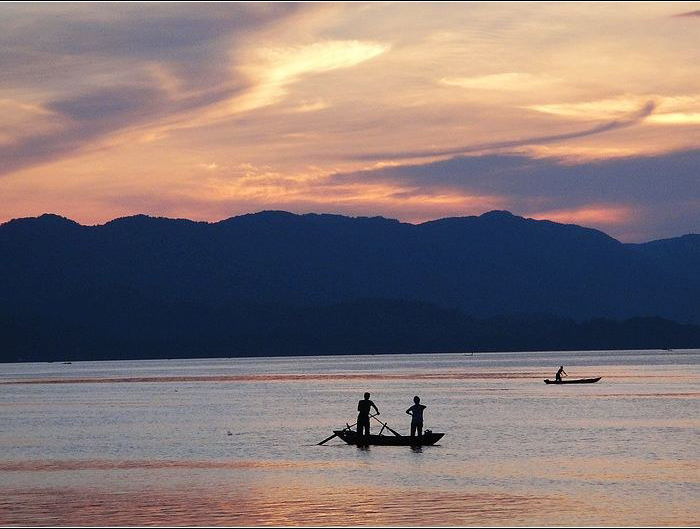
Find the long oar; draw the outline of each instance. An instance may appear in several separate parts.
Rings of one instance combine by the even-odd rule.
[[[394,434],[396,436],[401,437],[401,434],[400,434],[388,426],[387,423],[383,422],[374,416],[371,417],[376,419],[375,420],[381,424]]]
[[[322,445],[332,439],[338,435],[339,434],[335,433],[334,434],[325,439],[317,444],[318,445]],[[352,424],[354,425],[350,425],[345,429],[350,429],[351,427],[356,425],[357,423]],[[370,415],[371,418],[375,418],[376,414],[374,415]]]

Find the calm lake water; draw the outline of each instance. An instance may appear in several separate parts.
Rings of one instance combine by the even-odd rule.
[[[505,525],[509,526],[570,525],[700,526],[700,350],[664,351],[566,352],[355,356],[0,364],[0,525],[382,525]],[[377,446],[361,449],[333,439],[324,446],[315,445],[346,423],[355,423],[357,402],[367,390],[391,428],[408,434],[411,419],[404,412],[417,394],[425,405],[425,428],[447,433],[437,446],[420,448]],[[597,384],[548,386],[543,383],[562,363],[571,378],[603,376]]]

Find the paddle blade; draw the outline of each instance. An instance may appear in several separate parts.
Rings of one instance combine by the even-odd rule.
[[[319,445],[323,445],[323,444],[337,436],[338,435],[334,433],[334,434],[330,436],[322,441],[316,444]]]
[[[391,428],[387,426],[387,429],[392,432],[395,436],[401,437],[401,434],[400,434]]]

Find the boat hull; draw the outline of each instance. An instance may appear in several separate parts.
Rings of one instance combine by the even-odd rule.
[[[445,433],[428,433],[421,436],[399,436],[379,435],[359,436],[356,431],[348,430],[333,430],[336,435],[348,444],[355,445],[375,445],[398,446],[426,446],[433,445],[443,437]]]
[[[561,380],[559,381],[546,379],[544,380],[545,384],[574,384],[593,383],[597,382],[603,377],[599,377],[595,378],[578,379],[566,380]]]

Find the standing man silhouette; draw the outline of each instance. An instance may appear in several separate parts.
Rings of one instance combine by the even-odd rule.
[[[562,374],[566,376],[568,376],[566,372],[564,371],[563,366],[560,366],[560,367],[555,376],[555,380],[558,382],[562,382],[561,381]]]
[[[357,428],[357,433],[359,436],[363,435],[363,429],[366,433],[364,435],[370,436],[370,408],[374,408],[377,415],[379,415],[379,411],[375,404],[370,399],[370,393],[366,392],[364,395],[364,399],[359,401],[357,407],[358,411]]]
[[[414,405],[409,408],[406,413],[412,416],[411,425],[411,437],[413,437],[417,431],[419,437],[423,436],[422,435],[423,421],[423,410],[427,407],[420,404],[420,398],[416,395],[413,400],[414,400]]]

